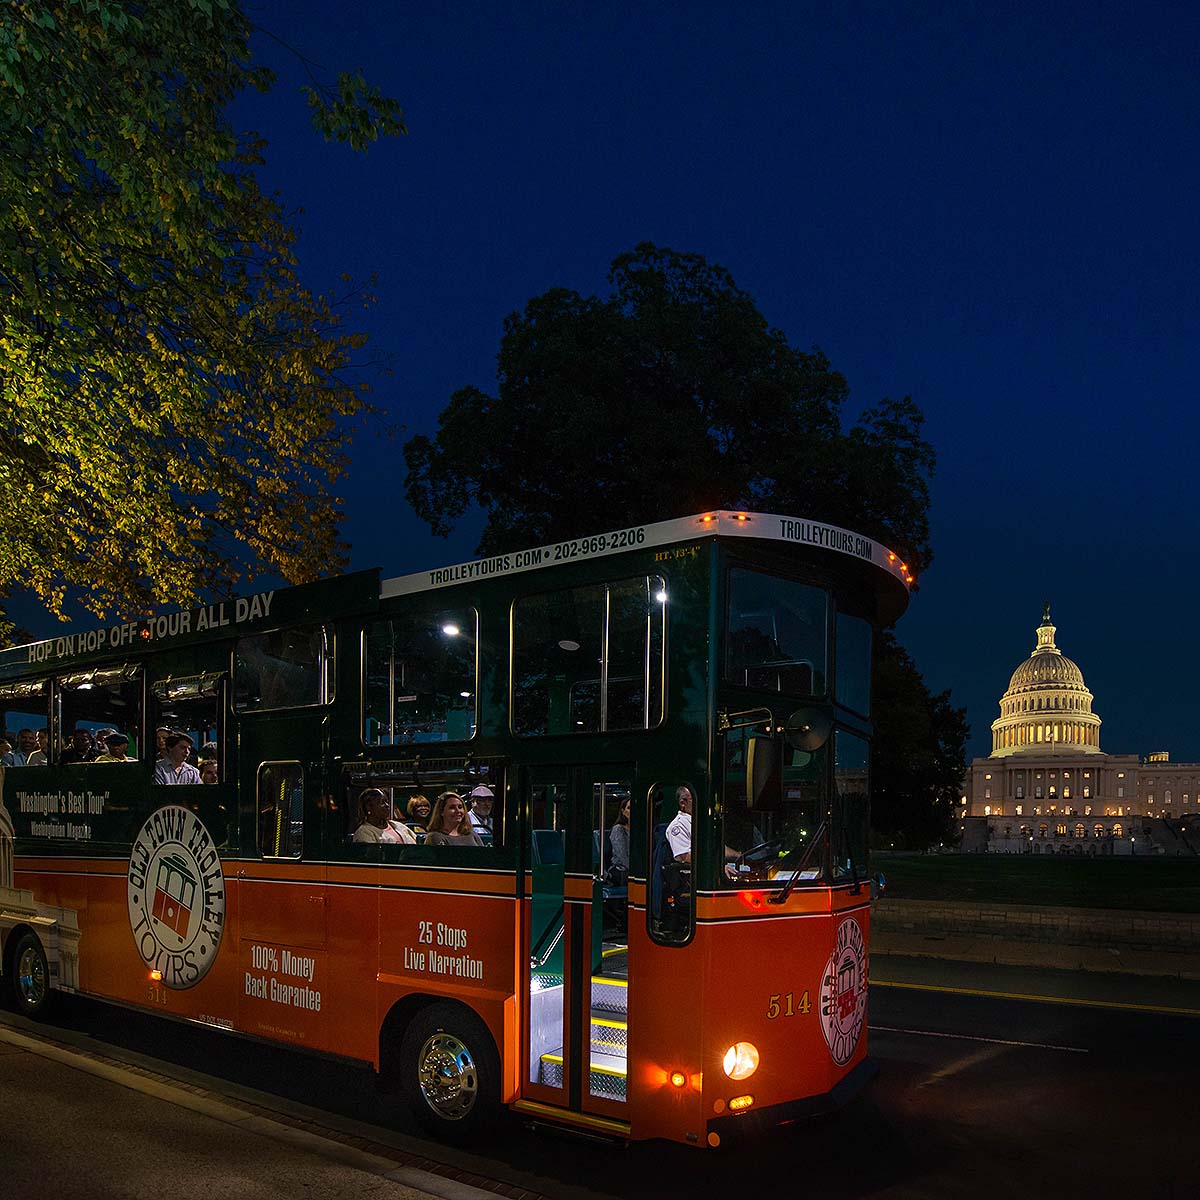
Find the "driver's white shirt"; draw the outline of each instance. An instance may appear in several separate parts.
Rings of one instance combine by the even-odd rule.
[[[691,814],[680,811],[667,827],[665,835],[673,855],[677,859],[684,854],[690,854],[692,843]]]

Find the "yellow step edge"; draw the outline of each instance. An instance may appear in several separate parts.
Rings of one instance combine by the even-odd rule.
[[[620,1029],[628,1029],[627,1021],[612,1020],[605,1018],[592,1017],[590,1024],[607,1028]]]
[[[591,980],[592,984],[596,984],[621,987],[628,988],[628,980],[610,977],[596,976],[592,975]]]
[[[612,1068],[600,1065],[592,1065],[590,1069],[591,1073],[598,1073],[624,1079],[627,1075],[627,1071],[623,1069]],[[545,1053],[541,1056],[541,1061],[559,1065],[563,1065],[563,1058],[561,1054]]]

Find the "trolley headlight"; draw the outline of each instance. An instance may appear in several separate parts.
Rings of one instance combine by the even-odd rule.
[[[748,1078],[757,1070],[760,1061],[759,1050],[750,1042],[738,1042],[727,1049],[723,1061],[723,1070],[728,1077],[734,1080],[742,1080]]]

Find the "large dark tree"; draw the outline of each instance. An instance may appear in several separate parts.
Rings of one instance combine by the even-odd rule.
[[[722,506],[770,509],[832,520],[879,538],[919,568],[929,565],[928,480],[934,465],[933,449],[921,438],[922,415],[911,399],[881,401],[847,431],[842,424],[848,384],[820,351],[799,352],[767,321],[726,270],[699,257],[643,244],[612,263],[610,295],[590,298],[565,289],[552,289],[505,319],[496,396],[468,386],[455,393],[440,418],[437,438],[415,437],[406,444],[408,499],[435,531],[445,534],[473,502],[488,516],[479,550],[486,553]]]
[[[612,263],[609,294],[600,298],[554,288],[505,319],[495,396],[469,386],[452,395],[434,438],[415,436],[405,446],[408,498],[434,530],[445,535],[473,504],[487,516],[478,552],[487,554],[720,507],[742,507],[815,517],[866,533],[897,550],[918,571],[931,563],[927,506],[935,453],[921,435],[923,416],[910,398],[880,401],[847,428],[843,415],[849,387],[820,350],[798,351],[763,315],[725,269],[697,256],[643,244]],[[962,714],[929,693],[914,666],[890,679],[882,692],[934,726]],[[912,783],[887,774],[905,759],[882,721],[876,761],[876,787],[897,794]],[[899,649],[885,638],[879,668]]]
[[[938,843],[954,843],[959,839],[953,813],[964,776],[966,746],[970,731],[964,708],[952,705],[949,692],[930,693],[913,659],[888,631],[878,639],[875,657],[873,715],[878,732],[872,748],[872,825],[883,844],[898,849],[923,849]]]

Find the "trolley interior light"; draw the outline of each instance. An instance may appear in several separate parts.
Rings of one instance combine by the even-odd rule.
[[[758,1069],[760,1059],[759,1052],[753,1044],[748,1042],[739,1042],[729,1047],[724,1056],[723,1069],[726,1075],[733,1080],[740,1080],[748,1078]],[[734,1102],[732,1100],[729,1107],[733,1107]]]
[[[446,636],[453,637],[459,636],[461,630],[459,626],[451,622],[448,622],[442,625],[442,631]]]
[[[665,603],[668,597],[665,588],[655,593],[655,599],[660,603]]]

